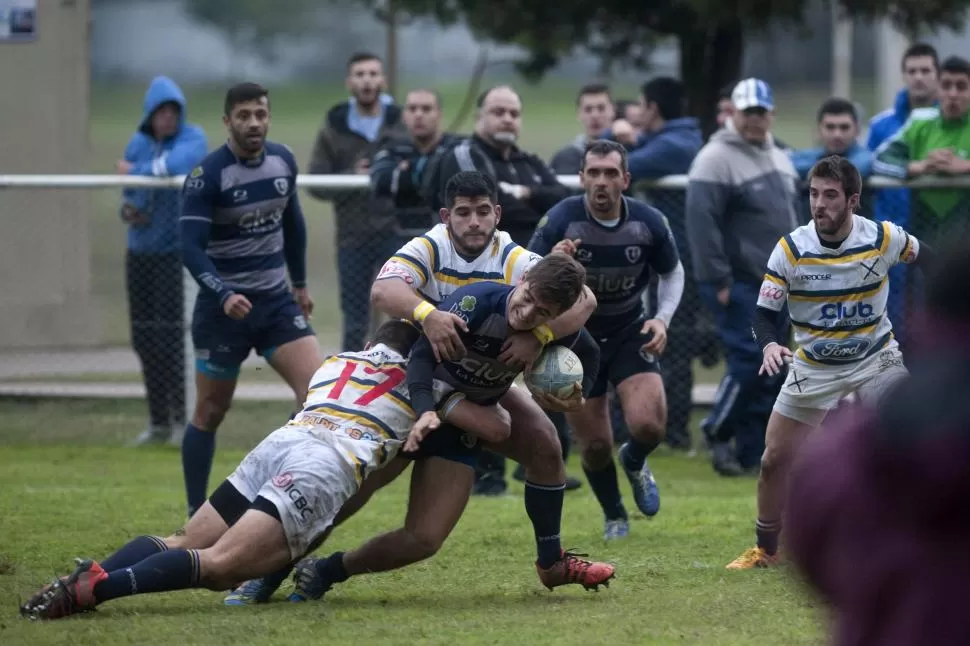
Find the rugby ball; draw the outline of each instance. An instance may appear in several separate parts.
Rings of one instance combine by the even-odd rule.
[[[577,355],[568,348],[560,345],[546,347],[524,376],[524,381],[531,389],[540,392],[559,398],[566,398],[573,392],[575,383],[582,382],[584,374],[581,362]]]

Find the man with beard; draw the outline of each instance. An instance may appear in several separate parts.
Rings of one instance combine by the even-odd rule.
[[[229,132],[228,142],[207,156],[185,179],[180,226],[183,263],[200,286],[191,325],[196,357],[196,407],[181,444],[189,517],[204,503],[215,447],[215,433],[231,403],[241,364],[254,348],[293,389],[297,411],[305,401],[310,380],[321,361],[317,341],[308,321],[314,305],[306,286],[306,228],[296,188],[297,164],[289,147],[265,140],[271,120],[268,91],[255,83],[243,83],[230,88],[225,99],[223,120]]]
[[[502,228],[518,246],[526,247],[540,218],[558,202],[571,194],[571,190],[561,184],[543,160],[535,155],[524,152],[516,144],[521,131],[523,106],[519,95],[509,86],[499,86],[482,92],[478,100],[478,112],[474,134],[442,157],[436,173],[438,190],[442,191],[451,177],[462,171],[478,171],[489,175],[499,186],[499,204],[502,210]],[[506,491],[505,460],[487,451],[481,454],[475,493],[486,495],[500,495]]]
[[[684,274],[675,243],[662,213],[648,205],[622,197],[630,182],[626,149],[617,142],[601,140],[588,145],[580,174],[586,195],[569,197],[558,204],[542,220],[530,244],[530,251],[542,256],[556,250],[573,255],[587,270],[587,283],[597,298],[598,306],[585,326],[600,345],[600,368],[583,410],[566,415],[581,450],[584,471],[605,515],[605,539],[624,538],[630,532],[627,514],[622,502],[613,457],[613,440],[606,394],[609,383],[615,387],[631,438],[619,450],[619,459],[631,485],[637,507],[648,517],[659,512],[660,494],[646,458],[663,440],[666,428],[667,407],[659,360],[666,346],[667,330],[681,299],[684,286]],[[647,319],[643,296],[655,271],[659,275],[657,307],[655,317]]]
[[[393,209],[390,204],[375,203],[369,194],[357,191],[351,192],[317,187],[309,191],[316,199],[333,201],[337,224],[336,247],[340,305],[343,321],[341,348],[345,351],[359,351],[373,323],[367,294],[371,282],[378,269],[401,244]],[[385,79],[381,59],[375,55],[367,52],[354,54],[348,61],[346,85],[351,94],[350,99],[334,106],[329,110],[315,142],[309,166],[310,174],[368,174],[372,158],[384,141],[391,137],[402,137],[408,134],[401,121],[401,110],[389,95],[383,93]]]
[[[813,222],[796,229],[778,242],[770,257],[759,295],[753,326],[754,336],[764,357],[759,374],[779,375],[786,363],[791,365],[769,419],[758,485],[757,544],[729,564],[727,569],[749,569],[776,565],[786,483],[793,460],[805,438],[846,395],[854,392],[865,404],[873,401],[907,373],[886,309],[889,290],[888,269],[899,263],[926,263],[932,258],[926,246],[893,223],[871,221],[855,214],[863,184],[858,170],[843,156],[829,156],[817,162],[808,175]],[[792,352],[777,332],[786,301],[795,333],[796,352]]]

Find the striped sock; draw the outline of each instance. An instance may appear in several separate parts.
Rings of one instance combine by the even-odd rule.
[[[137,536],[114,553],[100,562],[101,567],[108,572],[131,566],[153,555],[168,550],[167,546],[161,538],[154,536]]]
[[[132,566],[110,572],[107,579],[97,584],[95,588],[95,597],[99,604],[112,599],[140,594],[164,592],[198,587],[200,578],[200,562],[197,550],[187,550],[179,549],[166,551],[151,556]]]

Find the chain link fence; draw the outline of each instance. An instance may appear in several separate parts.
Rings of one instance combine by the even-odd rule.
[[[163,180],[106,176],[0,176],[0,185],[34,195],[66,188],[81,188],[91,222],[87,239],[49,239],[45,257],[56,257],[58,245],[79,251],[82,261],[74,267],[47,267],[46,286],[19,292],[15,289],[0,297],[0,319],[10,321],[12,312],[31,325],[0,325],[0,395],[137,397],[145,399],[149,424],[180,426],[185,421],[185,410],[193,405],[193,360],[189,324],[197,288],[183,268],[174,241],[149,248],[132,243],[130,222],[123,222],[118,211],[120,184],[180,187],[182,178]],[[438,221],[433,214],[410,219],[406,230],[393,226],[394,218],[368,221],[374,211],[366,176],[301,176],[300,185],[313,191],[301,199],[307,217],[309,284],[317,306],[312,321],[323,353],[360,345],[381,319],[370,312],[369,287],[378,268],[408,237]],[[673,177],[635,188],[633,193],[664,211],[683,256],[688,278],[683,299],[671,327],[663,365],[669,404],[670,434],[686,431],[693,406],[710,404],[724,369],[712,315],[702,306],[692,277],[683,219],[686,178]],[[921,181],[917,190],[904,189],[891,180],[875,179],[867,185],[862,214],[896,223],[933,245],[953,227],[965,228],[970,219],[970,184],[957,179]],[[906,266],[891,271],[890,316],[904,344],[908,322],[917,304],[922,272]],[[289,400],[289,389],[253,354],[244,364],[238,397]],[[24,247],[17,256],[28,264],[39,251]],[[175,229],[174,223],[150,220],[141,226]],[[175,199],[176,189],[158,189],[158,199]],[[562,182],[578,189],[576,177],[561,177]],[[807,222],[807,197],[798,208]],[[60,296],[45,300],[44,289]],[[951,205],[945,213],[938,205]]]

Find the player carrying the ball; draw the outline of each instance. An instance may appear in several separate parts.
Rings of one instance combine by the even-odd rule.
[[[485,281],[515,285],[542,259],[514,243],[507,233],[497,229],[501,216],[496,184],[487,174],[469,170],[455,174],[446,184],[442,223],[408,242],[382,267],[372,288],[372,301],[379,310],[393,317],[408,318],[421,325],[437,360],[463,362],[472,351],[463,341],[469,330],[466,321],[456,313],[435,307],[464,287]],[[431,434],[416,453],[399,456],[396,462],[366,481],[360,492],[344,506],[338,524],[361,508],[372,493],[398,476],[413,459],[407,514],[403,526],[378,535],[353,550],[334,553],[323,559],[306,558],[295,568],[293,602],[319,598],[334,585],[356,575],[393,570],[430,558],[441,548],[462,515],[470,497],[480,443],[462,433],[444,432]],[[612,577],[615,569],[609,564],[588,561],[561,549],[560,532],[566,474],[556,428],[525,388],[502,388],[501,406],[510,413],[511,433],[507,440],[486,447],[526,466],[525,507],[535,533],[537,573],[543,585],[551,588],[572,583],[594,588]],[[597,303],[589,287],[584,287],[573,306],[529,330],[513,331],[502,344],[497,359],[520,372],[538,357],[544,346],[556,339],[566,339],[581,331]],[[266,578],[244,582],[225,599],[228,604],[243,604],[267,602],[291,569],[287,568]],[[544,408],[565,411],[580,409],[585,401],[578,389],[569,400],[539,397]]]
[[[21,615],[33,619],[55,619],[87,611],[109,600],[133,595],[202,587],[222,591],[242,580],[269,574],[299,558],[328,530],[339,510],[371,474],[389,464],[402,446],[416,417],[406,383],[406,357],[420,333],[412,324],[398,320],[384,323],[364,352],[338,354],[325,360],[313,376],[306,403],[294,419],[262,441],[199,509],[183,529],[168,537],[139,536],[102,561],[80,560],[73,573],[44,587],[21,607]],[[433,386],[431,409],[435,415],[487,440],[498,441],[509,434],[508,415],[496,406],[484,407],[465,400],[465,396],[440,382]],[[427,411],[429,393],[422,391],[422,413]]]
[[[566,415],[582,454],[583,468],[605,515],[605,539],[625,537],[629,531],[628,517],[621,498],[613,455],[613,438],[606,394],[608,382],[615,386],[631,437],[619,450],[619,460],[632,487],[637,508],[649,518],[660,510],[659,490],[646,458],[661,443],[666,431],[666,398],[658,360],[666,347],[667,328],[679,304],[684,286],[684,273],[674,240],[662,213],[648,205],[622,196],[630,183],[626,150],[615,142],[600,140],[587,145],[580,176],[586,195],[569,197],[558,204],[540,221],[529,248],[540,256],[556,250],[571,254],[586,268],[587,282],[599,304],[585,326],[600,345],[600,364],[597,378],[583,409]],[[643,297],[654,272],[659,275],[658,302],[653,318],[647,318]]]
[[[757,544],[726,566],[729,570],[776,566],[785,484],[792,462],[803,440],[846,395],[853,393],[864,403],[872,404],[894,383],[908,374],[886,311],[889,288],[889,269],[898,263],[933,264],[929,248],[895,224],[873,221],[854,214],[860,202],[862,181],[858,170],[845,157],[831,156],[819,160],[808,174],[812,221],[780,239],[769,258],[752,329],[765,357],[759,372],[775,375],[790,363],[786,379],[769,418],[758,486]],[[797,348],[793,354],[777,333],[787,303]]]

